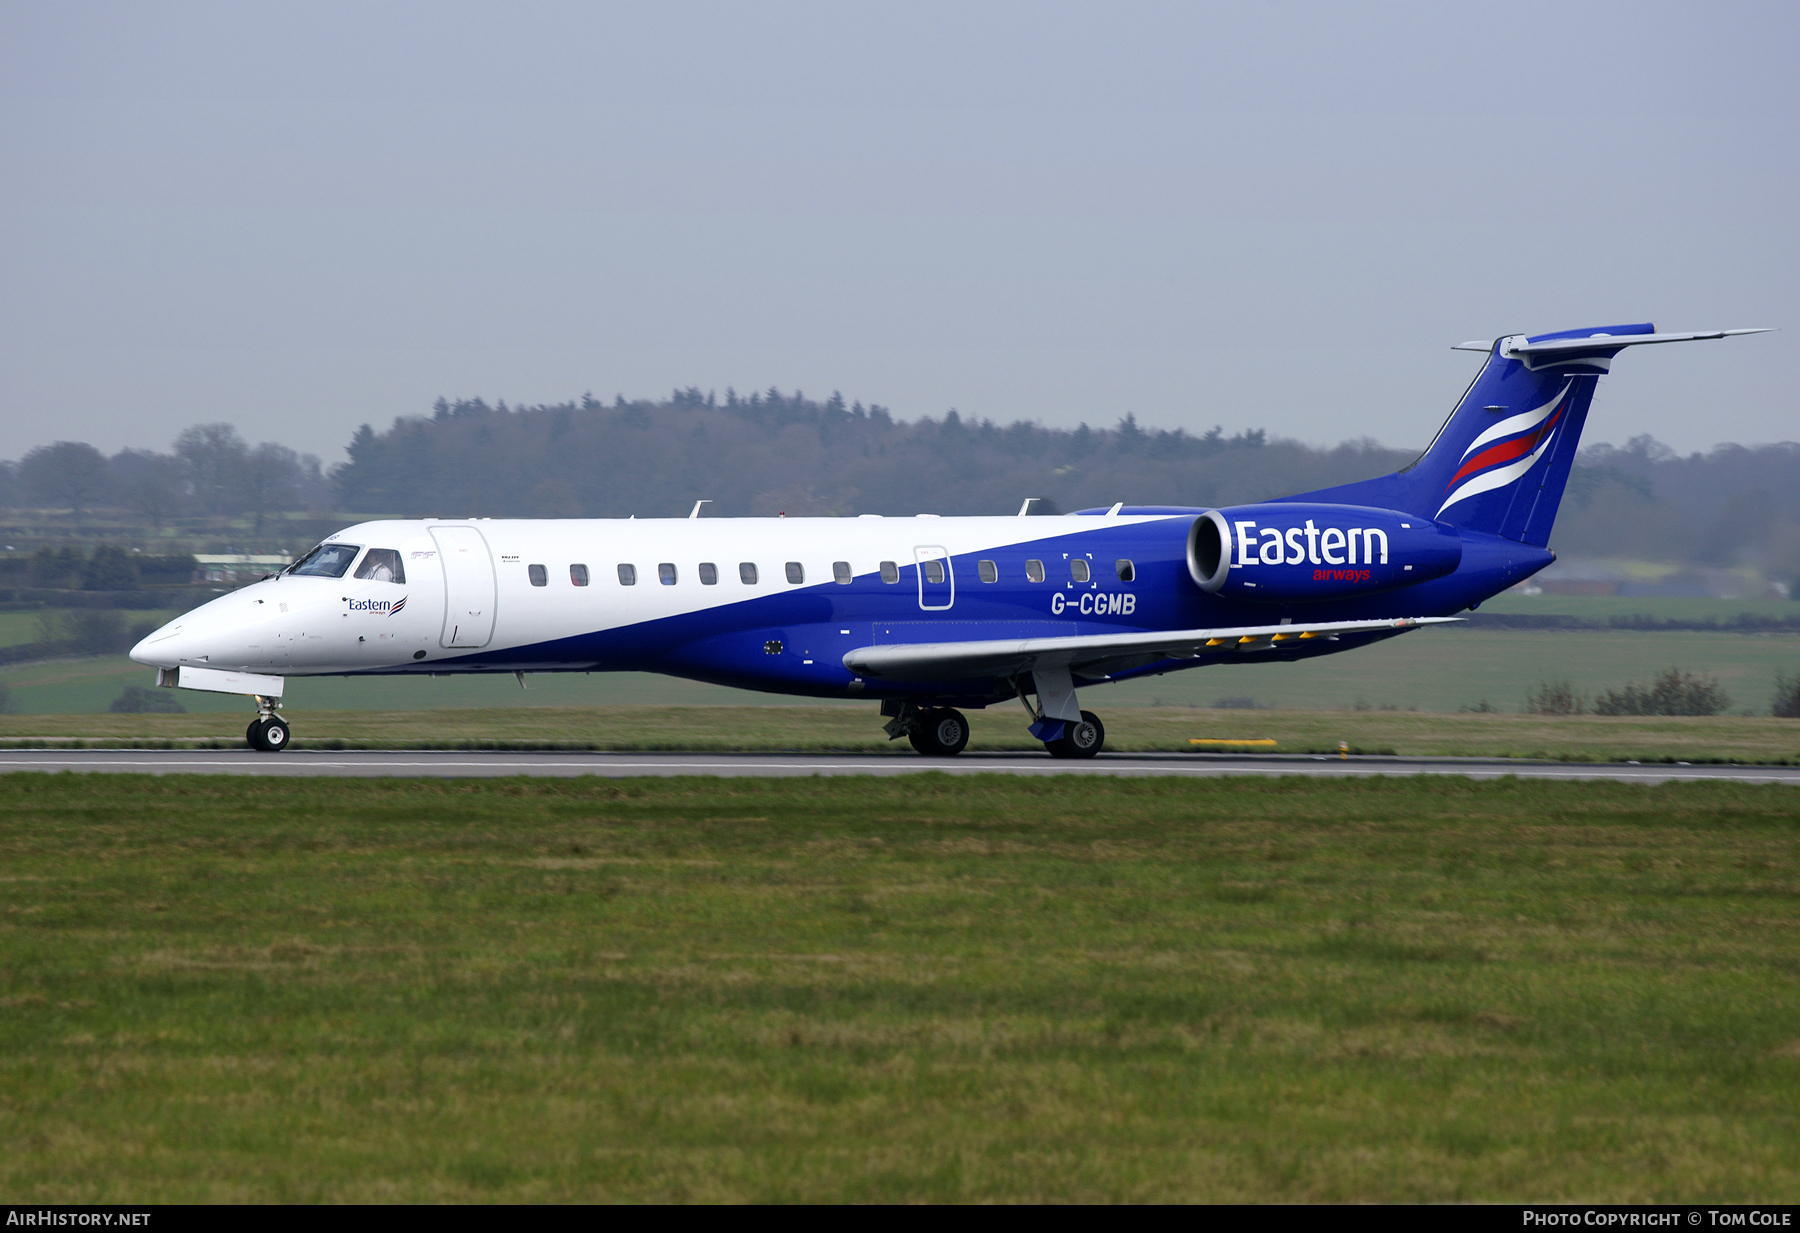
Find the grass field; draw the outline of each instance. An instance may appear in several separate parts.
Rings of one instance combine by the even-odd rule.
[[[60,617],[70,610],[62,609],[39,609],[22,611],[0,612],[0,647],[15,646],[39,641],[43,637],[44,617]],[[143,621],[154,621],[160,624],[178,614],[174,610],[123,609],[115,610],[124,628],[129,629]]]
[[[1486,631],[1452,627],[1417,631],[1367,648],[1297,664],[1242,662],[1093,688],[1083,692],[1083,705],[1105,715],[1123,708],[1146,706],[1209,707],[1221,697],[1247,697],[1266,707],[1299,710],[1391,707],[1448,713],[1485,701],[1503,711],[1521,711],[1526,691],[1545,679],[1567,679],[1585,693],[1617,688],[1671,666],[1717,675],[1733,699],[1733,710],[1767,715],[1776,675],[1800,673],[1800,635],[1693,631]],[[819,705],[815,700],[747,692],[641,673],[533,674],[524,692],[510,675],[454,678],[292,679],[286,702],[295,715],[321,710],[410,711],[440,709],[658,705]],[[14,711],[25,714],[102,713],[127,685],[148,686],[154,671],[118,656],[0,666],[0,680],[9,684]],[[181,691],[178,699],[192,711],[247,713],[241,699]]]
[[[13,612],[0,612],[0,646],[13,646],[36,641],[40,638],[41,613],[37,611],[17,611]]]
[[[1546,594],[1531,596],[1509,591],[1483,603],[1480,612],[1488,613],[1565,615],[1603,621],[1615,617],[1644,617],[1666,621],[1712,621],[1727,624],[1744,615],[1781,619],[1800,617],[1800,603],[1780,598],[1738,599],[1687,597],[1574,596]]]
[[[62,776],[0,777],[0,1185],[11,1201],[848,1200],[1794,1201],[1800,1193],[1800,797],[1789,787],[1434,781],[789,780],[285,782],[278,796],[246,780]]]
[[[293,678],[288,682],[287,705],[296,712],[320,710],[407,711],[477,708],[512,708],[655,704],[780,706],[791,704],[818,706],[818,700],[748,692],[644,673],[540,674],[529,677],[529,687],[523,692],[510,674],[468,677],[412,678]],[[28,715],[102,714],[126,686],[153,687],[156,671],[121,656],[76,658],[0,666],[0,680],[9,683],[14,713]],[[191,712],[248,715],[253,708],[241,697],[184,690],[172,695]],[[843,703],[864,710],[868,703]]]
[[[1373,711],[1248,711],[1136,707],[1107,712],[1107,748],[1119,752],[1190,751],[1189,738],[1276,739],[1276,753],[1336,752],[1340,740],[1360,754],[1438,755],[1592,761],[1800,763],[1800,721],[1764,717],[1548,717],[1495,714],[1437,714]],[[915,756],[906,741],[889,742],[873,704],[757,707],[664,706],[439,710],[395,714],[363,711],[293,712],[296,748],[517,748],[720,751],[745,750],[846,751]],[[0,747],[62,743],[242,746],[247,712],[180,715],[0,716]],[[1042,749],[1027,733],[1025,712],[1015,704],[969,714],[972,752]]]

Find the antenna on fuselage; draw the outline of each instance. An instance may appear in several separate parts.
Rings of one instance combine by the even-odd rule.
[[[1017,516],[1022,517],[1027,516],[1032,504],[1044,498],[1026,498],[1023,502],[1018,512]]]
[[[705,504],[714,503],[709,499],[702,499],[696,501],[688,517],[690,521],[700,517],[701,509]]]

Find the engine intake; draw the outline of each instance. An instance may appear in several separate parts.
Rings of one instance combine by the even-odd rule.
[[[1268,503],[1208,511],[1195,520],[1189,533],[1187,557],[1191,578],[1205,592],[1251,601],[1280,602],[1339,599],[1397,589],[1441,577],[1455,570],[1462,559],[1462,538],[1455,528],[1413,514],[1360,506],[1290,503]]]

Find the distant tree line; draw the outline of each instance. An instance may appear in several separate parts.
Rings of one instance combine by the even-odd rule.
[[[1005,425],[948,412],[942,417],[898,422],[883,406],[848,402],[838,393],[821,402],[773,389],[743,397],[729,390],[724,400],[687,388],[660,402],[580,402],[512,408],[475,399],[439,401],[431,418],[400,418],[384,433],[364,425],[349,445],[347,463],[332,471],[341,509],[462,516],[612,517],[677,515],[704,498],[712,515],[820,515],[1015,512],[1024,498],[1041,498],[1040,514],[1116,502],[1203,504],[1249,500],[1390,469],[1410,456],[1363,441],[1324,451],[1269,438],[1259,429],[1236,433],[1145,429],[1129,414],[1111,428],[1050,429],[1026,420]]]
[[[721,399],[689,387],[660,402],[583,399],[562,404],[512,407],[476,399],[439,400],[431,417],[402,417],[380,434],[365,424],[331,474],[341,509],[384,513],[550,517],[667,516],[686,512],[696,499],[712,500],[708,514],[1012,513],[1027,496],[1045,498],[1034,510],[1043,514],[1113,503],[1227,506],[1384,474],[1412,461],[1415,451],[1387,449],[1367,439],[1319,449],[1250,430],[1235,433],[1145,429],[1129,413],[1109,428],[1050,429],[1026,420],[1002,425],[957,414],[899,422],[883,407],[769,391]],[[1677,454],[1647,435],[1623,446],[1591,445],[1578,460],[1552,541],[1560,553],[1755,567],[1793,586],[1800,582],[1800,444],[1721,445],[1706,453]]]
[[[153,617],[129,623],[121,612],[111,609],[49,609],[38,613],[37,640],[0,647],[0,665],[72,655],[118,655],[155,630],[161,622]]]
[[[28,556],[0,557],[0,586],[109,592],[126,591],[142,586],[179,586],[192,581],[198,562],[190,555],[155,556],[133,553],[114,545],[101,545],[86,553],[75,547],[66,545],[59,548],[45,547]]]
[[[169,454],[127,448],[109,457],[87,443],[63,440],[31,451],[16,463],[0,466],[0,505],[84,513],[99,509],[124,510],[159,528],[172,519],[194,515],[266,515],[277,511],[329,507],[333,495],[318,458],[270,441],[250,447],[230,424],[215,423],[191,426],[177,437]]]
[[[477,398],[439,399],[429,416],[399,417],[383,432],[365,424],[351,439],[345,461],[331,467],[270,441],[251,447],[228,424],[199,424],[182,432],[168,453],[124,449],[108,458],[88,444],[57,441],[0,468],[0,505],[71,511],[122,509],[157,527],[174,518],[307,511],[337,515],[609,517],[685,515],[696,500],[710,500],[707,515],[1012,514],[1025,498],[1041,498],[1033,512],[1052,513],[1114,503],[1227,506],[1384,474],[1411,461],[1415,453],[1361,440],[1323,448],[1269,437],[1261,430],[1187,432],[1143,427],[1131,413],[1107,427],[1048,428],[1028,420],[1002,424],[957,413],[902,422],[884,406],[770,390],[722,397],[689,386],[660,401],[583,398],[558,404],[511,407]],[[1590,445],[1575,468],[1551,544],[1561,553],[1759,567],[1770,577],[1800,583],[1800,444],[1725,446],[1680,456],[1646,435],[1620,446]]]
[[[1648,435],[1632,438],[1623,448],[1602,444],[1585,449],[1573,474],[1552,542],[1562,552],[1694,562],[1721,566],[1756,565],[1773,577],[1793,580],[1800,575],[1800,444],[1789,442],[1752,447],[1723,443],[1709,452],[1679,455]]]

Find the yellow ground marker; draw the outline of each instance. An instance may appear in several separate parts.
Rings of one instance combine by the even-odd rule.
[[[1252,739],[1189,738],[1189,745],[1200,747],[1260,747],[1271,748],[1277,746],[1277,741],[1269,738]]]

